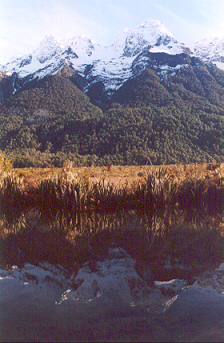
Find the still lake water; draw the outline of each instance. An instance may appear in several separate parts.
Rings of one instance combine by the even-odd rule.
[[[224,258],[223,251],[224,243],[222,214],[209,215],[194,213],[167,213],[162,216],[139,214],[134,212],[106,215],[92,213],[67,217],[57,213],[54,217],[32,211],[18,217],[16,223],[2,223],[2,228],[1,249],[0,290],[0,341],[125,341],[188,341],[203,342],[224,341]]]

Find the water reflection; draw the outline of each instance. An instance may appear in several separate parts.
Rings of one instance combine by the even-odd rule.
[[[212,264],[222,262],[224,252],[223,245],[223,229],[222,214],[208,215],[204,212],[187,212],[175,210],[165,210],[162,215],[135,211],[123,211],[108,214],[96,212],[78,212],[58,211],[53,214],[46,209],[40,212],[36,209],[31,209],[26,212],[22,212],[13,217],[4,212],[0,221],[1,239],[1,266],[6,269],[13,265],[21,265],[26,262],[47,262],[60,264],[67,269],[72,270],[88,260],[93,259],[97,256],[106,257],[110,247],[121,247],[136,260],[146,263],[156,273],[162,273],[161,267],[168,263],[173,266],[181,264],[197,273]],[[163,277],[167,278],[165,271]]]
[[[1,231],[0,301],[1,307],[1,320],[5,339],[15,340],[16,334],[10,336],[7,321],[19,305],[20,311],[13,324],[18,328],[21,324],[19,317],[23,315],[27,322],[29,315],[27,310],[32,304],[33,315],[48,332],[50,341],[87,340],[169,341],[179,341],[202,337],[206,339],[203,326],[219,325],[224,315],[224,304],[223,299],[224,285],[223,280],[224,243],[222,213],[209,214],[191,211],[165,210],[162,215],[135,211],[124,211],[108,214],[96,212],[70,212],[58,211],[54,213],[33,208],[14,217],[2,214],[0,225]],[[17,336],[19,340],[44,340],[34,324],[28,321],[24,326],[33,333],[29,336],[24,329],[23,336]],[[217,322],[208,314],[205,322],[199,320],[202,308],[206,312],[211,309],[213,316],[216,307]],[[194,319],[198,327],[188,325],[186,330],[183,320],[187,316]],[[124,327],[128,327],[129,332],[123,333]],[[57,327],[56,332],[52,333],[52,326]],[[198,318],[192,315],[196,310]],[[45,321],[40,317],[44,314]]]

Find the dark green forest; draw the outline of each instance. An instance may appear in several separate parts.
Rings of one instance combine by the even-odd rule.
[[[151,162],[155,164],[192,163],[210,162],[215,159],[220,162],[224,161],[224,136],[223,132],[224,104],[224,72],[211,65],[208,69],[202,62],[200,68],[194,68],[182,69],[176,76],[169,76],[162,81],[152,69],[147,69],[137,78],[128,81],[115,93],[113,97],[99,107],[100,94],[89,93],[89,98],[75,84],[71,77],[61,73],[32,83],[0,104],[0,148],[13,163],[13,167],[34,167],[61,166],[65,160],[73,160],[76,164],[85,166],[114,164],[125,165],[129,164],[142,165]]]

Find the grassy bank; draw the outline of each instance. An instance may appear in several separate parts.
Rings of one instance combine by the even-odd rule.
[[[168,207],[182,209],[190,211],[194,209],[222,212],[224,197],[224,165],[216,163],[197,165],[175,165],[158,167],[154,166],[138,166],[117,167],[113,166],[90,168],[76,168],[72,162],[68,162],[60,169],[25,169],[15,170],[11,173],[5,173],[1,179],[0,191],[1,211],[5,213],[16,211],[20,211],[25,208],[34,207],[41,211],[54,213],[62,209],[66,212],[81,211],[115,212],[121,210],[137,209],[141,211],[162,212]]]
[[[199,269],[200,265],[223,260],[223,228],[222,218],[223,214],[224,192],[223,177],[224,173],[223,165],[214,163],[210,164],[196,165],[176,165],[159,167],[151,166],[103,167],[77,168],[71,163],[66,163],[62,169],[21,169],[2,174],[0,188],[0,226],[2,253],[2,265],[22,264],[26,261],[33,263],[40,260],[61,264],[72,270],[92,257],[93,251],[97,254],[106,254],[112,241],[125,249],[134,257],[157,266],[160,261],[165,261],[171,254],[174,261],[179,258],[184,264],[192,260],[192,268]],[[23,261],[21,255],[17,251],[23,251]]]
[[[217,163],[214,161],[213,163],[193,164],[180,164],[161,166],[151,166],[147,165],[143,166],[117,166],[111,165],[103,167],[76,167],[71,161],[64,164],[63,168],[18,168],[13,169],[15,175],[21,177],[27,185],[35,187],[41,181],[50,177],[60,175],[67,174],[67,178],[75,178],[94,183],[98,182],[103,179],[113,184],[118,187],[122,187],[126,186],[131,187],[137,182],[144,181],[146,175],[160,168],[167,171],[171,178],[178,182],[190,179],[197,179],[206,178],[207,182],[218,184],[224,182],[224,163]]]

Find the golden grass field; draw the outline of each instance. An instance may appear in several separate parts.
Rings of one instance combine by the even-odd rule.
[[[71,161],[64,164],[63,168],[33,168],[13,169],[14,173],[19,177],[23,178],[26,185],[36,187],[41,181],[57,175],[67,175],[68,180],[74,178],[81,180],[88,181],[91,183],[100,182],[98,181],[103,180],[118,187],[118,188],[123,187],[131,188],[135,183],[143,181],[148,174],[161,168],[167,170],[167,172],[174,181],[178,183],[191,179],[196,180],[200,179],[205,180],[209,184],[213,183],[219,186],[224,186],[224,163],[216,163],[215,161],[211,163],[195,164],[190,164],[186,165],[182,164],[174,165],[152,166],[147,165],[143,166],[114,166],[114,165],[106,167],[75,167]]]

